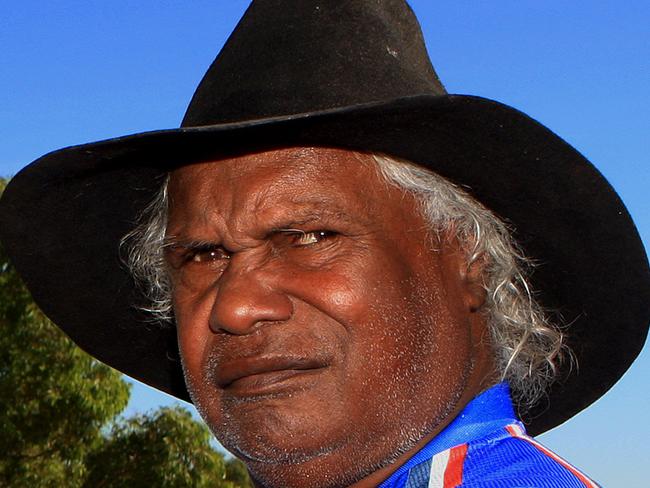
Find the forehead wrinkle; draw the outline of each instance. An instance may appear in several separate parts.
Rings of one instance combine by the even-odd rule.
[[[219,233],[218,228],[223,227],[223,217],[218,213],[211,211],[214,206],[214,197],[205,185],[196,185],[183,191],[180,199],[170,198],[170,212],[167,223],[167,236],[171,238],[190,239],[214,239],[215,234]]]
[[[260,232],[266,232],[270,229],[285,226],[289,223],[304,223],[326,217],[349,222],[353,220],[349,213],[350,204],[345,204],[338,188],[334,185],[325,185],[322,179],[309,186],[309,180],[314,180],[315,174],[305,174],[305,167],[310,165],[305,163],[292,161],[293,164],[284,164],[251,185],[244,184],[242,190],[233,194],[231,221],[227,223],[233,236],[248,234],[255,228]],[[346,195],[344,199],[348,200],[350,196]],[[361,221],[361,215],[355,218]],[[246,176],[242,175],[243,182]]]
[[[231,192],[231,205],[228,219],[225,219],[224,224],[228,231],[228,235],[235,241],[246,239],[247,236],[256,235],[255,229],[259,227],[260,216],[263,212],[268,198],[269,190],[268,186],[250,191],[243,191]]]
[[[252,237],[251,232],[259,234],[269,230],[269,226],[279,227],[291,222],[299,223],[323,218],[359,222],[369,220],[377,210],[371,201],[377,192],[382,190],[381,185],[372,184],[355,187],[352,181],[342,176],[348,173],[370,173],[366,182],[371,183],[373,174],[366,165],[360,164],[360,155],[351,153],[340,159],[341,150],[324,150],[312,148],[295,148],[267,153],[250,155],[240,159],[200,164],[194,173],[194,202],[192,219],[209,232],[220,234],[221,238],[244,239]]]

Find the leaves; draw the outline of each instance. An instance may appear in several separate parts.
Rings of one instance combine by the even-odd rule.
[[[117,487],[152,486],[164,488],[249,486],[230,483],[227,479],[227,465],[222,455],[214,451],[210,445],[210,434],[204,426],[194,421],[187,411],[177,407],[159,409],[155,414],[134,417],[115,425],[107,442],[90,456],[87,465],[90,473],[83,487],[99,487],[108,486]],[[130,468],[134,464],[140,467],[136,470]],[[240,479],[244,483],[247,479]]]

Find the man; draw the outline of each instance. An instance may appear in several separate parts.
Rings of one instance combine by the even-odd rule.
[[[244,458],[257,482],[270,486],[405,486],[454,486],[479,480],[505,486],[590,486],[590,481],[563,462],[549,458],[521,432],[500,381],[507,378],[534,433],[558,424],[597,398],[620,376],[642,345],[648,322],[648,273],[646,259],[633,225],[612,189],[580,155],[527,116],[489,100],[446,95],[427,60],[415,21],[402,1],[341,4],[337,2],[254,2],[197,91],[181,129],[84,146],[49,155],[15,179],[2,201],[2,238],[43,309],[80,344],[111,365],[182,398],[189,394],[219,439]],[[581,372],[572,376],[558,358],[562,336],[533,299],[564,316]],[[118,242],[130,252],[133,271],[148,287],[148,302],[142,302],[118,257]],[[134,306],[173,318],[176,328],[146,325],[149,315]],[[539,393],[557,368],[563,370],[563,382],[549,388],[547,402]],[[541,266],[528,279],[518,246]],[[496,215],[504,216],[515,230],[514,242]],[[136,228],[136,218],[153,198],[154,203]],[[469,187],[471,196],[448,183],[447,179]],[[176,337],[186,377],[181,379]],[[51,226],[52,215],[69,215]],[[33,201],[45,189],[46,196],[38,206]]]

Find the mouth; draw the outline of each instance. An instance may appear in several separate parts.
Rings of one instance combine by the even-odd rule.
[[[284,390],[308,387],[318,374],[324,371],[327,367],[326,361],[318,359],[310,359],[299,357],[279,356],[257,356],[259,357],[242,358],[226,362],[219,367],[215,375],[215,379],[218,386],[225,391],[236,396],[259,396],[273,394]]]

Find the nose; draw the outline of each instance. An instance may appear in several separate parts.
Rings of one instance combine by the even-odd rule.
[[[262,269],[243,269],[235,270],[232,262],[225,274],[221,277],[214,302],[212,308],[209,322],[210,328],[213,332],[225,331],[232,334],[241,335],[251,333],[260,322],[269,321],[285,321],[291,318],[293,311],[293,304],[287,295],[275,287],[273,281]]]

